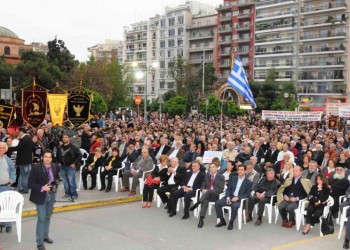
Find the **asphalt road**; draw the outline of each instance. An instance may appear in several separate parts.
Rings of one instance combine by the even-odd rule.
[[[269,225],[265,216],[262,225],[258,227],[251,223],[242,226],[242,230],[237,230],[237,220],[233,231],[228,231],[224,228],[215,228],[216,219],[215,215],[207,216],[203,229],[197,229],[198,220],[192,216],[187,220],[182,220],[182,211],[170,219],[163,208],[141,209],[141,202],[129,204],[53,214],[50,237],[56,242],[52,245],[46,244],[47,250],[55,249],[59,250],[66,249],[76,250],[133,249],[216,249],[304,249],[342,249],[343,239],[337,240],[337,233],[323,237],[319,237],[319,225],[314,228],[309,235],[303,236],[300,231],[296,231],[295,227],[291,229],[280,228],[281,219],[275,224]],[[0,233],[0,245],[3,250],[25,250],[36,249],[35,236],[36,217],[23,218],[22,229],[22,242],[18,244],[15,228],[11,234]],[[335,231],[339,229],[338,224]]]

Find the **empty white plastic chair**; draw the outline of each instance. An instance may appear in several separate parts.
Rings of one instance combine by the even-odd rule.
[[[344,207],[342,211],[340,220],[339,225],[340,223],[340,228],[338,236],[338,239],[340,239],[345,223],[346,222],[348,221],[347,216],[347,211],[349,208],[349,206],[345,206],[347,207]]]
[[[23,195],[15,191],[5,191],[0,193],[0,223],[9,222],[14,222],[16,223],[16,227],[18,239],[18,242],[21,242],[21,231],[22,213],[24,202],[24,200]]]

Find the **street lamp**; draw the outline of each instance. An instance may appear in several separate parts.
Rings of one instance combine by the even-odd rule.
[[[148,81],[147,83],[148,77],[147,78],[148,72],[150,72],[154,69],[158,68],[158,62],[154,61],[151,66],[149,66],[143,69],[138,69],[140,70],[136,72],[135,77],[140,80],[141,79],[144,77],[145,77],[145,88],[144,113],[144,120],[146,120],[147,114],[147,104],[148,86]],[[137,67],[137,62],[133,62],[132,65],[133,67]]]

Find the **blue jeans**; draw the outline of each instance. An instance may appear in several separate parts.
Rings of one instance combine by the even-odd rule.
[[[69,166],[61,166],[60,170],[60,174],[64,185],[65,194],[68,196],[71,196],[75,198],[79,196],[78,195],[76,189],[76,168],[73,168]]]
[[[21,168],[20,169],[20,173],[18,186],[19,190],[23,190],[24,192],[28,192],[28,181],[29,175],[31,168],[31,164],[27,164],[25,165],[18,165],[17,167]]]
[[[10,185],[6,185],[8,186],[0,186],[0,193],[2,192],[11,190]],[[11,226],[11,222],[3,222],[5,223],[1,223],[3,227],[4,227],[6,228]]]
[[[45,202],[41,205],[36,205],[38,219],[36,229],[36,239],[37,245],[43,245],[44,243],[44,239],[49,237],[49,231],[50,221],[53,210],[54,203],[55,201],[55,194],[47,194],[46,197]]]

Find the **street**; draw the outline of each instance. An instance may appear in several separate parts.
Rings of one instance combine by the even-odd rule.
[[[342,249],[343,237],[340,241],[336,239],[339,226],[335,225],[335,234],[319,238],[319,224],[314,228],[309,235],[303,236],[300,230],[281,228],[279,219],[277,223],[269,225],[265,216],[263,220],[263,224],[257,228],[252,222],[242,226],[242,230],[237,230],[237,220],[232,231],[228,231],[224,228],[215,228],[216,219],[215,214],[206,217],[202,230],[197,228],[198,220],[192,216],[186,221],[181,219],[182,215],[181,210],[174,218],[169,218],[164,209],[153,207],[149,209],[142,209],[140,201],[129,204],[53,214],[50,237],[56,242],[52,245],[46,244],[46,248],[59,250],[66,249],[74,250],[79,249],[93,250],[126,249],[233,249],[319,249]],[[22,242],[17,244],[17,239],[15,225],[11,234],[0,233],[0,245],[3,250],[27,250],[36,249],[35,236],[36,217],[24,217],[22,225]]]

